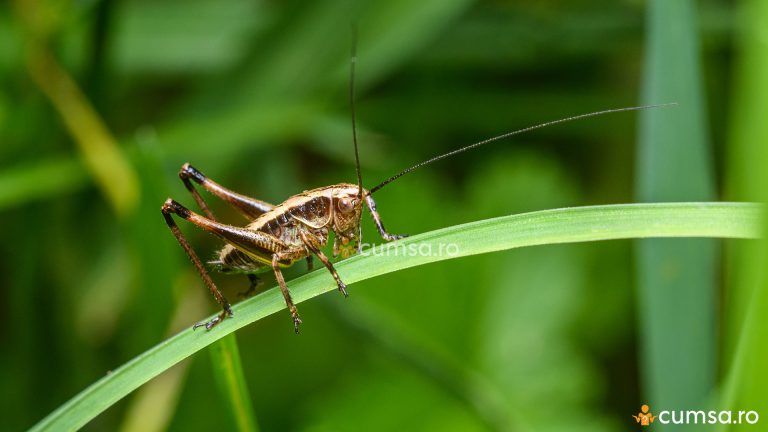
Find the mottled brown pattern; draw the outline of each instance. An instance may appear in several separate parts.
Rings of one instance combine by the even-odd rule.
[[[364,201],[370,211],[377,227],[384,238],[390,240],[400,238],[385,232],[374,203],[368,192],[357,185],[346,183],[310,190],[294,196],[275,206],[256,200],[226,189],[210,180],[197,170],[185,163],[179,175],[208,218],[187,209],[170,199],[162,209],[174,234],[192,259],[212,292],[225,310],[217,319],[204,325],[210,329],[230,313],[228,304],[205,271],[186,241],[170,218],[170,214],[175,214],[224,240],[226,244],[218,251],[218,259],[208,263],[223,272],[252,274],[271,268],[274,272],[285,301],[292,315],[296,331],[301,322],[280,269],[302,259],[317,256],[333,277],[342,293],[347,296],[346,287],[330,261],[321,250],[327,243],[331,232],[335,232],[334,255],[349,256],[361,242],[360,219]],[[192,186],[191,180],[197,182],[208,191],[232,205],[245,215],[255,217],[245,228],[219,223],[202,198]]]

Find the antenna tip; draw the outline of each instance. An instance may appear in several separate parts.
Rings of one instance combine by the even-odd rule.
[[[664,103],[654,104],[648,105],[641,108],[659,108],[670,107],[679,105],[678,102],[666,102],[668,103]]]

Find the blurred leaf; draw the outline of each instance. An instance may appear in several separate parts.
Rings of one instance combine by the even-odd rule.
[[[425,378],[385,359],[376,359],[375,364],[377,374],[353,375],[342,382],[333,394],[323,400],[312,401],[310,413],[303,419],[301,430],[308,432],[343,431],[353,432],[362,429],[358,416],[351,416],[350,413],[365,413],[366,419],[364,425],[366,431],[379,431],[383,432],[395,430],[423,431],[480,431],[487,430],[467,413],[466,409],[431,385]],[[391,409],[392,400],[398,401],[398,415],[393,415]]]
[[[243,0],[194,0],[181,3],[142,1],[120,2],[118,13],[121,18],[114,30],[114,43],[111,54],[117,68],[123,73],[133,74],[137,73],[190,74],[220,70],[231,66],[246,57],[248,40],[258,28],[264,26],[270,15],[265,3]]]
[[[721,409],[736,410],[754,410],[760,413],[768,412],[768,400],[765,396],[765,390],[768,386],[768,373],[762,365],[768,364],[768,352],[764,337],[768,329],[768,276],[766,269],[768,246],[765,241],[730,245],[728,257],[728,290],[725,297],[723,367],[724,373]],[[764,79],[768,71],[768,42],[765,24],[768,20],[768,2],[760,0],[742,2],[740,13],[745,22],[737,39],[738,59],[734,67],[735,84],[733,100],[731,104],[731,126],[726,180],[730,197],[768,202],[765,186],[768,182],[765,172],[768,155],[765,144],[768,140],[768,124],[764,120],[768,104],[768,82]],[[724,426],[720,430],[748,430],[755,426],[745,424]]]
[[[478,284],[488,285],[483,307],[477,318],[476,341],[480,371],[504,397],[507,411],[517,414],[518,420],[523,426],[509,429],[551,431],[606,430],[609,426],[608,414],[597,404],[606,391],[594,361],[574,340],[573,327],[583,309],[602,309],[602,299],[597,298],[587,301],[586,247],[557,246],[546,248],[527,248],[513,253],[493,254],[482,263],[490,277]],[[508,157],[494,157],[466,186],[471,197],[467,208],[481,217],[507,211],[523,211],[572,205],[580,201],[576,184],[553,159],[536,153],[519,151]],[[571,412],[568,416],[557,415],[563,412]]]
[[[0,173],[0,208],[17,206],[38,199],[45,199],[67,193],[82,187],[88,184],[88,177],[80,161],[72,158],[58,158],[54,159],[46,159],[3,169]]]
[[[341,89],[346,85],[351,35],[350,27],[338,20],[351,22],[359,15],[362,27],[359,53],[360,61],[359,72],[361,93],[373,82],[379,80],[395,66],[413,54],[470,3],[466,0],[431,0],[415,4],[403,0],[374,2],[362,5],[346,0],[324,0],[299,9],[286,28],[279,28],[264,36],[270,38],[269,49],[262,52],[234,77],[217,78],[226,81],[213,92],[206,85],[172,118],[157,126],[160,142],[172,152],[197,152],[199,157],[214,156],[221,162],[241,156],[242,151],[269,140],[288,139],[305,135],[313,120],[325,116],[328,108],[321,103],[323,96]],[[334,104],[347,110],[347,97],[337,97]]]
[[[101,346],[115,336],[115,329],[124,311],[128,293],[132,268],[123,245],[118,242],[109,245],[82,276],[80,296],[73,315],[73,327],[77,330],[81,337],[93,346]],[[103,289],[107,285],[111,289]]]
[[[138,180],[134,171],[126,159],[122,150],[98,114],[74,81],[58,63],[53,56],[43,44],[32,44],[28,54],[30,72],[40,89],[44,92],[63,120],[72,138],[78,145],[85,164],[108,200],[118,215],[125,217],[133,211],[139,200]]]
[[[236,429],[241,432],[258,431],[251,400],[243,372],[237,341],[234,334],[230,334],[210,345],[209,352],[213,369],[213,373],[218,385],[220,394],[226,401],[228,410]]]
[[[526,246],[639,237],[707,237],[756,238],[759,233],[760,207],[752,204],[736,203],[670,203],[666,204],[637,204],[559,209],[502,217],[455,226],[414,236],[388,245],[380,246],[364,256],[356,256],[337,264],[336,268],[348,284],[399,270],[442,260]],[[38,423],[32,430],[74,429],[80,427],[133,390],[190,355],[250,323],[284,309],[284,301],[277,287],[232,307],[236,319],[228,319],[209,332],[187,330],[145,352],[86,389]],[[294,302],[299,303],[328,291],[336,290],[336,285],[323,269],[290,281]],[[440,244],[456,244],[456,254],[413,254],[403,257],[403,253],[386,252],[387,248],[429,248],[433,251],[440,251]]]
[[[504,404],[496,387],[470,365],[455,358],[405,320],[399,318],[368,301],[356,297],[354,308],[336,303],[332,303],[333,314],[346,329],[353,329],[361,344],[370,346],[374,357],[381,357],[382,353],[419,373],[422,378],[419,384],[436,386],[447,396],[452,396],[463,405],[462,411],[469,411],[477,422],[483,424],[492,430],[515,430],[513,422],[516,414]],[[314,414],[316,418],[304,423],[309,425],[344,424],[338,417],[346,411],[330,410],[323,407]],[[379,404],[369,405],[365,411],[368,417],[386,416],[394,403],[403,403],[398,395],[389,400],[381,400]],[[357,383],[355,377],[346,377],[350,387],[359,386],[354,390],[363,392],[372,387],[368,377],[364,377]],[[413,401],[407,405],[432,402],[420,400],[409,391],[403,390],[401,394],[408,393]],[[335,406],[336,402],[332,400],[319,404]],[[443,414],[430,412],[431,416],[436,418]],[[336,396],[346,399],[344,394]],[[346,408],[348,404],[338,404]],[[413,424],[410,429],[416,429]]]
[[[717,311],[717,244],[710,240],[691,239],[682,241],[658,240],[644,240],[637,243],[638,314],[640,322],[642,349],[642,373],[644,385],[638,404],[667,408],[704,406],[715,384],[718,343],[715,319]],[[640,113],[639,143],[637,161],[637,198],[641,202],[708,200],[715,196],[705,103],[703,94],[700,68],[696,2],[689,0],[652,0],[647,3],[647,42],[642,99],[643,103],[678,102],[679,106],[666,110],[650,110]]]
[[[167,370],[149,382],[136,392],[130,401],[120,428],[120,432],[159,432],[168,430],[168,426],[177,408],[179,395],[188,375],[190,360],[185,360]],[[205,312],[206,300],[202,289],[192,289],[184,291],[182,300],[178,303],[168,330],[165,334],[170,335],[187,328],[189,322]],[[194,277],[191,273],[179,279],[179,284],[189,285],[187,279]]]

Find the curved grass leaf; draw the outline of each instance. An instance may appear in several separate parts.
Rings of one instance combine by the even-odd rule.
[[[341,262],[336,266],[344,281],[351,283],[407,268],[448,259],[527,246],[617,239],[659,237],[697,237],[758,238],[760,230],[761,207],[755,204],[743,203],[667,203],[663,204],[632,204],[568,208],[513,215],[463,224],[421,234],[387,245],[379,246],[365,254]],[[186,330],[148,350],[90,386],[60,407],[35,426],[31,430],[76,430],[141,385],[185,358],[240,328],[285,308],[282,297],[277,289],[271,289],[234,307],[234,318],[227,320],[209,332]],[[336,288],[332,278],[322,269],[298,278],[289,283],[295,303],[299,303]],[[455,254],[436,254],[440,247]],[[433,253],[412,254],[413,249],[423,252],[430,248]],[[290,320],[286,317],[285,331],[291,331]]]

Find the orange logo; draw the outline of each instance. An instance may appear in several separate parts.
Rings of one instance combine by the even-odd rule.
[[[643,426],[647,426],[651,424],[657,418],[654,416],[649,411],[648,405],[643,404],[641,407],[641,412],[638,413],[638,415],[632,415],[636,422]]]

